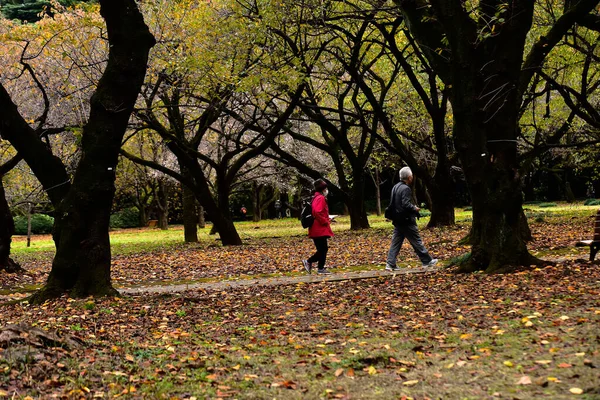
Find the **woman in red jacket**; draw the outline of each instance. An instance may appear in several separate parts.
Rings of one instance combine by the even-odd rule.
[[[326,182],[321,179],[314,182],[315,192],[311,204],[314,221],[313,225],[308,229],[308,236],[313,239],[317,251],[308,259],[303,261],[304,268],[310,274],[312,270],[312,264],[317,262],[318,270],[316,271],[320,274],[331,274],[325,267],[325,263],[328,250],[328,238],[333,236],[330,224],[329,211],[326,199],[328,191]]]

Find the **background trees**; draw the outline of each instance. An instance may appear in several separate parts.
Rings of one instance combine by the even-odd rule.
[[[223,244],[242,244],[232,219],[243,204],[259,220],[275,199],[286,200],[291,208],[315,178],[325,178],[330,184],[333,201],[344,205],[353,229],[369,228],[367,200],[383,197],[373,189],[390,184],[398,166],[409,165],[418,176],[418,200],[431,206],[431,226],[454,223],[454,171],[464,171],[474,207],[474,221],[469,240],[473,247],[464,271],[482,269],[492,272],[537,261],[529,255],[525,242],[531,237],[521,208],[523,183],[528,198],[582,196],[589,184],[598,186],[594,161],[598,153],[599,110],[597,1],[583,0],[562,5],[535,1],[459,3],[453,1],[399,0],[395,5],[372,1],[274,3],[266,1],[239,2],[223,0],[209,2],[165,0],[141,4],[141,11],[158,43],[148,60],[149,72],[140,87],[136,89],[151,41],[132,3],[123,5],[129,14],[122,18],[104,14],[115,23],[109,27],[92,4],[42,19],[35,24],[20,24],[1,19],[0,105],[6,110],[0,118],[0,132],[39,180],[56,216],[55,239],[59,250],[48,291],[95,292],[84,283],[96,274],[78,270],[81,260],[93,257],[101,282],[109,282],[106,223],[116,184],[118,207],[135,207],[144,226],[152,209],[162,229],[167,227],[168,192],[182,204],[186,241],[196,241],[197,204],[201,204]],[[124,66],[125,51],[133,51],[135,40],[141,43],[131,66]],[[118,40],[133,32],[123,47],[108,48],[105,38]],[[82,194],[89,181],[98,182],[93,197]],[[14,172],[3,181],[13,194]],[[115,150],[124,156],[116,171]],[[81,214],[80,208],[97,209],[96,213]],[[125,117],[131,106],[134,118]],[[2,234],[10,239],[10,228]],[[134,25],[125,27],[127,17]]]
[[[452,87],[450,99],[454,117],[453,136],[473,201],[473,224],[469,238],[472,249],[470,257],[463,267],[464,271],[483,270],[495,272],[517,265],[528,265],[535,261],[528,253],[526,243],[531,237],[522,209],[522,199],[517,148],[519,112],[524,93],[536,71],[540,70],[548,54],[577,21],[592,12],[599,2],[594,0],[571,3],[565,8],[565,12],[531,47],[526,55],[525,45],[532,25],[535,1],[501,2],[482,2],[472,5],[451,0],[435,2],[401,0],[397,2],[409,24],[409,28],[445,84]]]

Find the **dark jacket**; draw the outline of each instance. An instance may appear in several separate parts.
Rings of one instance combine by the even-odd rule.
[[[394,225],[405,225],[416,224],[416,218],[419,214],[415,206],[412,202],[412,190],[405,182],[401,181],[393,187],[391,194],[391,198],[396,211],[397,218],[393,222]]]

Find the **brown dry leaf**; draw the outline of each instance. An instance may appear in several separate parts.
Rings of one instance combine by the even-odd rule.
[[[344,370],[343,368],[340,368],[335,371],[335,376],[338,377],[343,374]]]
[[[573,395],[574,394],[578,395],[583,393],[583,390],[580,388],[573,387],[575,388],[570,388],[569,392],[570,391]]]
[[[411,380],[403,382],[403,385],[406,386],[413,386],[415,385],[420,381],[416,380]]]
[[[532,384],[532,381],[530,377],[525,375],[520,378],[520,380],[515,384],[520,385],[528,385]]]

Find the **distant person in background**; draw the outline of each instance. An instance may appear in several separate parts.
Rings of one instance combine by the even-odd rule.
[[[309,227],[308,236],[313,239],[316,251],[311,257],[303,261],[304,268],[310,275],[313,263],[317,262],[317,274],[331,274],[325,267],[325,264],[328,251],[328,238],[335,236],[331,230],[330,223],[329,211],[326,198],[328,194],[327,184],[324,180],[320,179],[314,182],[314,195],[311,204],[314,220],[313,225]]]
[[[281,202],[279,199],[275,201],[274,206],[276,213],[276,219],[278,219],[282,218],[281,211]]]
[[[596,196],[595,193],[594,187],[592,183],[588,183],[588,187],[587,190],[586,195],[588,199],[595,199]]]
[[[425,247],[419,234],[415,218],[420,217],[419,211],[421,209],[412,203],[412,191],[410,187],[413,181],[413,175],[410,167],[404,167],[399,171],[400,182],[393,187],[389,206],[386,212],[386,218],[391,219],[394,227],[391,245],[388,254],[385,269],[389,271],[395,271],[399,270],[396,264],[398,254],[405,238],[409,241],[420,260],[423,267],[432,267],[437,264],[438,260],[431,257]]]

